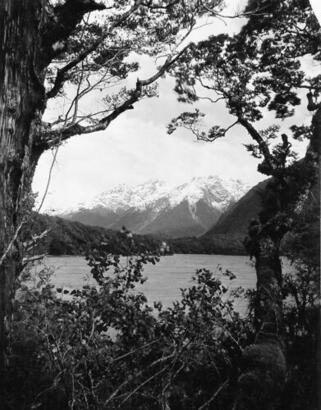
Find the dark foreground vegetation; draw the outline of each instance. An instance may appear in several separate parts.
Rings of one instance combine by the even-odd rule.
[[[32,273],[26,272],[16,297],[10,336],[10,346],[5,377],[2,381],[1,408],[10,410],[31,409],[220,409],[232,409],[237,390],[237,382],[242,366],[242,353],[245,347],[254,342],[255,324],[253,311],[256,295],[239,289],[228,295],[228,290],[212,272],[203,269],[196,271],[193,287],[182,291],[181,299],[170,308],[164,309],[160,303],[149,306],[144,295],[134,290],[135,286],[144,281],[143,268],[147,263],[157,263],[160,254],[137,242],[129,232],[123,232],[119,238],[100,243],[87,257],[91,272],[97,283],[96,287],[85,286],[65,293],[59,292],[50,284],[51,272],[44,270],[35,283],[26,281]],[[288,365],[285,388],[278,409],[317,409],[318,376],[317,372],[319,288],[317,241],[302,247],[302,234],[307,236],[306,221],[302,221],[301,231],[292,235],[292,247],[293,275],[286,277],[284,283],[285,340]],[[233,300],[247,296],[250,308],[246,318],[233,309]],[[125,265],[120,262],[120,254],[128,259]],[[221,272],[233,280],[232,272]]]

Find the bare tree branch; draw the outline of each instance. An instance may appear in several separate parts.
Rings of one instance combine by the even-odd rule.
[[[229,383],[229,379],[228,379],[224,381],[220,386],[214,393],[210,398],[209,400],[208,400],[202,405],[197,409],[199,410],[203,410],[207,408],[219,394],[228,384]]]
[[[125,403],[127,401],[134,395],[143,387],[151,381],[167,370],[169,366],[162,368],[154,374],[145,380],[132,391],[126,395],[126,396],[122,401],[119,406],[123,406]]]
[[[144,369],[143,369],[134,375],[138,379],[144,372],[145,371],[154,367],[159,364],[166,362],[170,359],[175,357],[175,352],[165,356],[163,356],[156,360],[150,364]],[[106,405],[116,398],[118,394],[123,388],[124,387],[129,384],[132,380],[133,379],[129,378],[122,383],[118,387],[107,399],[104,403],[105,408],[107,406]]]
[[[173,59],[170,55],[164,63],[154,75],[145,80],[141,80],[137,79],[136,86],[134,89],[129,92],[129,98],[116,108],[108,115],[98,121],[94,124],[84,126],[78,123],[73,123],[57,130],[44,130],[39,137],[38,148],[43,150],[50,149],[64,141],[75,135],[86,134],[104,130],[109,126],[112,121],[116,119],[119,115],[128,110],[133,109],[133,104],[137,102],[143,95],[144,88],[150,85],[159,79],[176,61],[185,51],[188,46],[185,46]]]
[[[84,50],[76,57],[63,67],[58,70],[56,78],[53,85],[52,89],[48,91],[46,95],[48,99],[57,96],[62,86],[67,78],[67,74],[70,70],[76,66],[99,47],[105,39],[109,36],[113,29],[117,27],[129,18],[137,9],[140,5],[141,1],[136,1],[132,7],[126,12],[116,21],[110,26],[107,32],[106,32],[89,47]]]
[[[250,135],[257,143],[259,147],[260,151],[263,155],[265,160],[271,171],[273,171],[275,167],[274,166],[273,157],[271,153],[267,144],[261,136],[260,134],[253,126],[249,121],[239,116],[238,121],[246,130],[247,130]]]

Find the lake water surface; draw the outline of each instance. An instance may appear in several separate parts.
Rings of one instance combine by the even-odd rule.
[[[241,286],[245,288],[254,288],[256,283],[255,273],[253,264],[247,256],[208,255],[184,254],[176,254],[162,257],[159,263],[155,265],[150,264],[145,266],[143,274],[149,279],[137,289],[143,291],[147,297],[149,302],[160,301],[167,307],[180,297],[180,288],[186,288],[192,285],[192,277],[197,269],[202,268],[209,269],[219,277],[221,277],[224,283],[229,284],[230,288]],[[54,272],[53,281],[56,286],[71,288],[77,288],[87,283],[94,284],[95,282],[90,276],[90,269],[87,264],[85,258],[78,256],[62,256],[58,257],[47,257],[44,261],[45,265],[53,268]],[[220,273],[219,268],[231,270],[236,276],[236,280],[230,281]],[[42,265],[38,265],[35,270],[40,270]],[[239,310],[244,310],[246,305],[242,305]]]
[[[186,288],[192,285],[192,279],[197,269],[202,268],[208,269],[215,273],[218,277],[222,277],[223,282],[230,285],[231,288],[241,286],[245,288],[254,288],[256,280],[254,268],[248,257],[243,256],[210,255],[179,254],[161,257],[160,262],[155,265],[150,264],[145,265],[143,274],[149,279],[137,289],[144,292],[150,303],[157,301],[161,301],[164,306],[168,306],[180,297],[180,288]],[[90,276],[90,270],[84,258],[79,256],[62,256],[58,257],[47,257],[43,264],[54,269],[53,281],[56,286],[71,288],[75,288],[80,287],[86,283],[94,284],[95,282]],[[230,281],[220,273],[219,268],[231,270],[236,276],[236,280]],[[41,265],[37,265],[36,271],[41,270]]]

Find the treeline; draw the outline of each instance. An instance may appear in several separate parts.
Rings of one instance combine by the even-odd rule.
[[[26,233],[31,230],[34,236],[41,235],[45,230],[46,233],[37,246],[36,253],[47,253],[51,255],[85,255],[90,249],[99,247],[101,243],[108,241],[119,242],[121,232],[99,227],[95,227],[86,225],[79,222],[69,221],[62,218],[34,213],[30,221],[25,228]],[[239,234],[213,234],[196,237],[168,238],[163,236],[147,235],[133,235],[133,237],[143,245],[145,249],[153,250],[161,247],[164,241],[168,246],[166,253],[169,254],[175,253],[182,254],[212,254],[235,255],[246,255],[246,251],[243,243],[246,235],[239,232]],[[313,249],[312,253],[317,254],[314,249],[318,243],[317,236],[318,238],[319,223],[309,221],[310,225],[307,229],[306,224],[300,229],[305,232],[304,242],[310,244],[309,249]],[[282,254],[286,254],[290,242],[292,247],[293,239],[291,233],[284,238],[282,249]],[[297,251],[299,254],[302,244],[296,242]],[[311,213],[311,219],[315,215]]]
[[[219,234],[215,235],[198,237],[200,238],[194,237],[177,238],[169,240],[170,245],[173,253],[192,254],[213,254],[236,255],[245,255],[246,253],[243,243],[244,235],[230,235]]]
[[[28,236],[28,232],[32,231],[34,236],[40,235],[46,231],[46,233],[38,244],[36,250],[37,253],[47,253],[51,255],[85,255],[91,248],[99,247],[101,243],[112,241],[117,242],[121,233],[119,232],[99,227],[88,226],[78,222],[72,221],[68,221],[59,217],[33,213],[29,222],[25,227],[25,235]],[[150,236],[140,235],[134,235],[135,239],[144,245],[145,249],[158,249],[161,245],[161,241]]]
[[[69,221],[62,218],[43,214],[34,213],[25,228],[26,236],[28,231],[32,231],[34,236],[41,235],[45,230],[46,233],[39,243],[36,250],[39,253],[47,253],[51,255],[82,255],[87,254],[88,250],[98,246],[103,242],[112,240],[116,242],[120,232],[100,227],[89,226],[75,221]],[[198,237],[166,238],[162,236],[148,235],[134,235],[134,237],[142,243],[146,249],[152,249],[159,248],[165,240],[168,245],[167,253],[198,254],[214,254],[237,255],[245,255],[245,249],[243,245],[244,235],[229,235],[220,234],[216,235]]]

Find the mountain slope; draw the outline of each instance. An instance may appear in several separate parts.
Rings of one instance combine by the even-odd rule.
[[[189,235],[194,236],[199,236],[210,226],[217,221],[221,214],[220,210],[210,207],[204,200],[200,200],[195,204],[190,204],[188,200],[184,200],[180,203],[172,208],[168,207],[159,212],[156,218],[148,224],[148,225],[143,231],[153,234],[162,234],[171,237],[177,237]]]
[[[136,186],[120,185],[103,193],[93,200],[86,203],[75,209],[68,211],[61,215],[64,218],[71,220],[112,229],[119,229],[124,226],[136,233],[165,235],[169,237],[190,236],[198,236],[204,233],[217,222],[222,213],[238,200],[249,188],[237,180],[224,180],[215,176],[203,178],[194,178],[188,182],[173,188],[160,181],[153,181]]]
[[[202,244],[210,243],[215,253],[221,244],[224,252],[232,251],[230,253],[245,252],[242,243],[248,231],[249,224],[252,219],[257,219],[259,214],[262,210],[262,197],[270,179],[266,179],[255,186],[236,203],[233,205],[222,215],[214,226],[197,240]],[[295,228],[284,236],[281,246],[282,252],[286,253],[290,249],[296,249],[296,253],[299,254],[302,247],[302,239],[311,251],[311,259],[320,254],[320,222],[319,218],[320,212],[320,175],[312,188],[308,198],[304,205],[303,209],[297,217]],[[180,248],[185,252],[188,247],[188,240],[181,238],[173,249],[176,251]],[[195,245],[191,240],[190,248]],[[200,247],[204,250],[204,245]]]
[[[261,198],[267,184],[268,180],[266,180],[261,182],[248,191],[239,201],[232,206],[222,215],[214,226],[210,230],[206,232],[206,236],[221,234],[228,235],[240,235],[238,234],[246,235],[249,223],[252,219],[257,217],[262,208]]]

